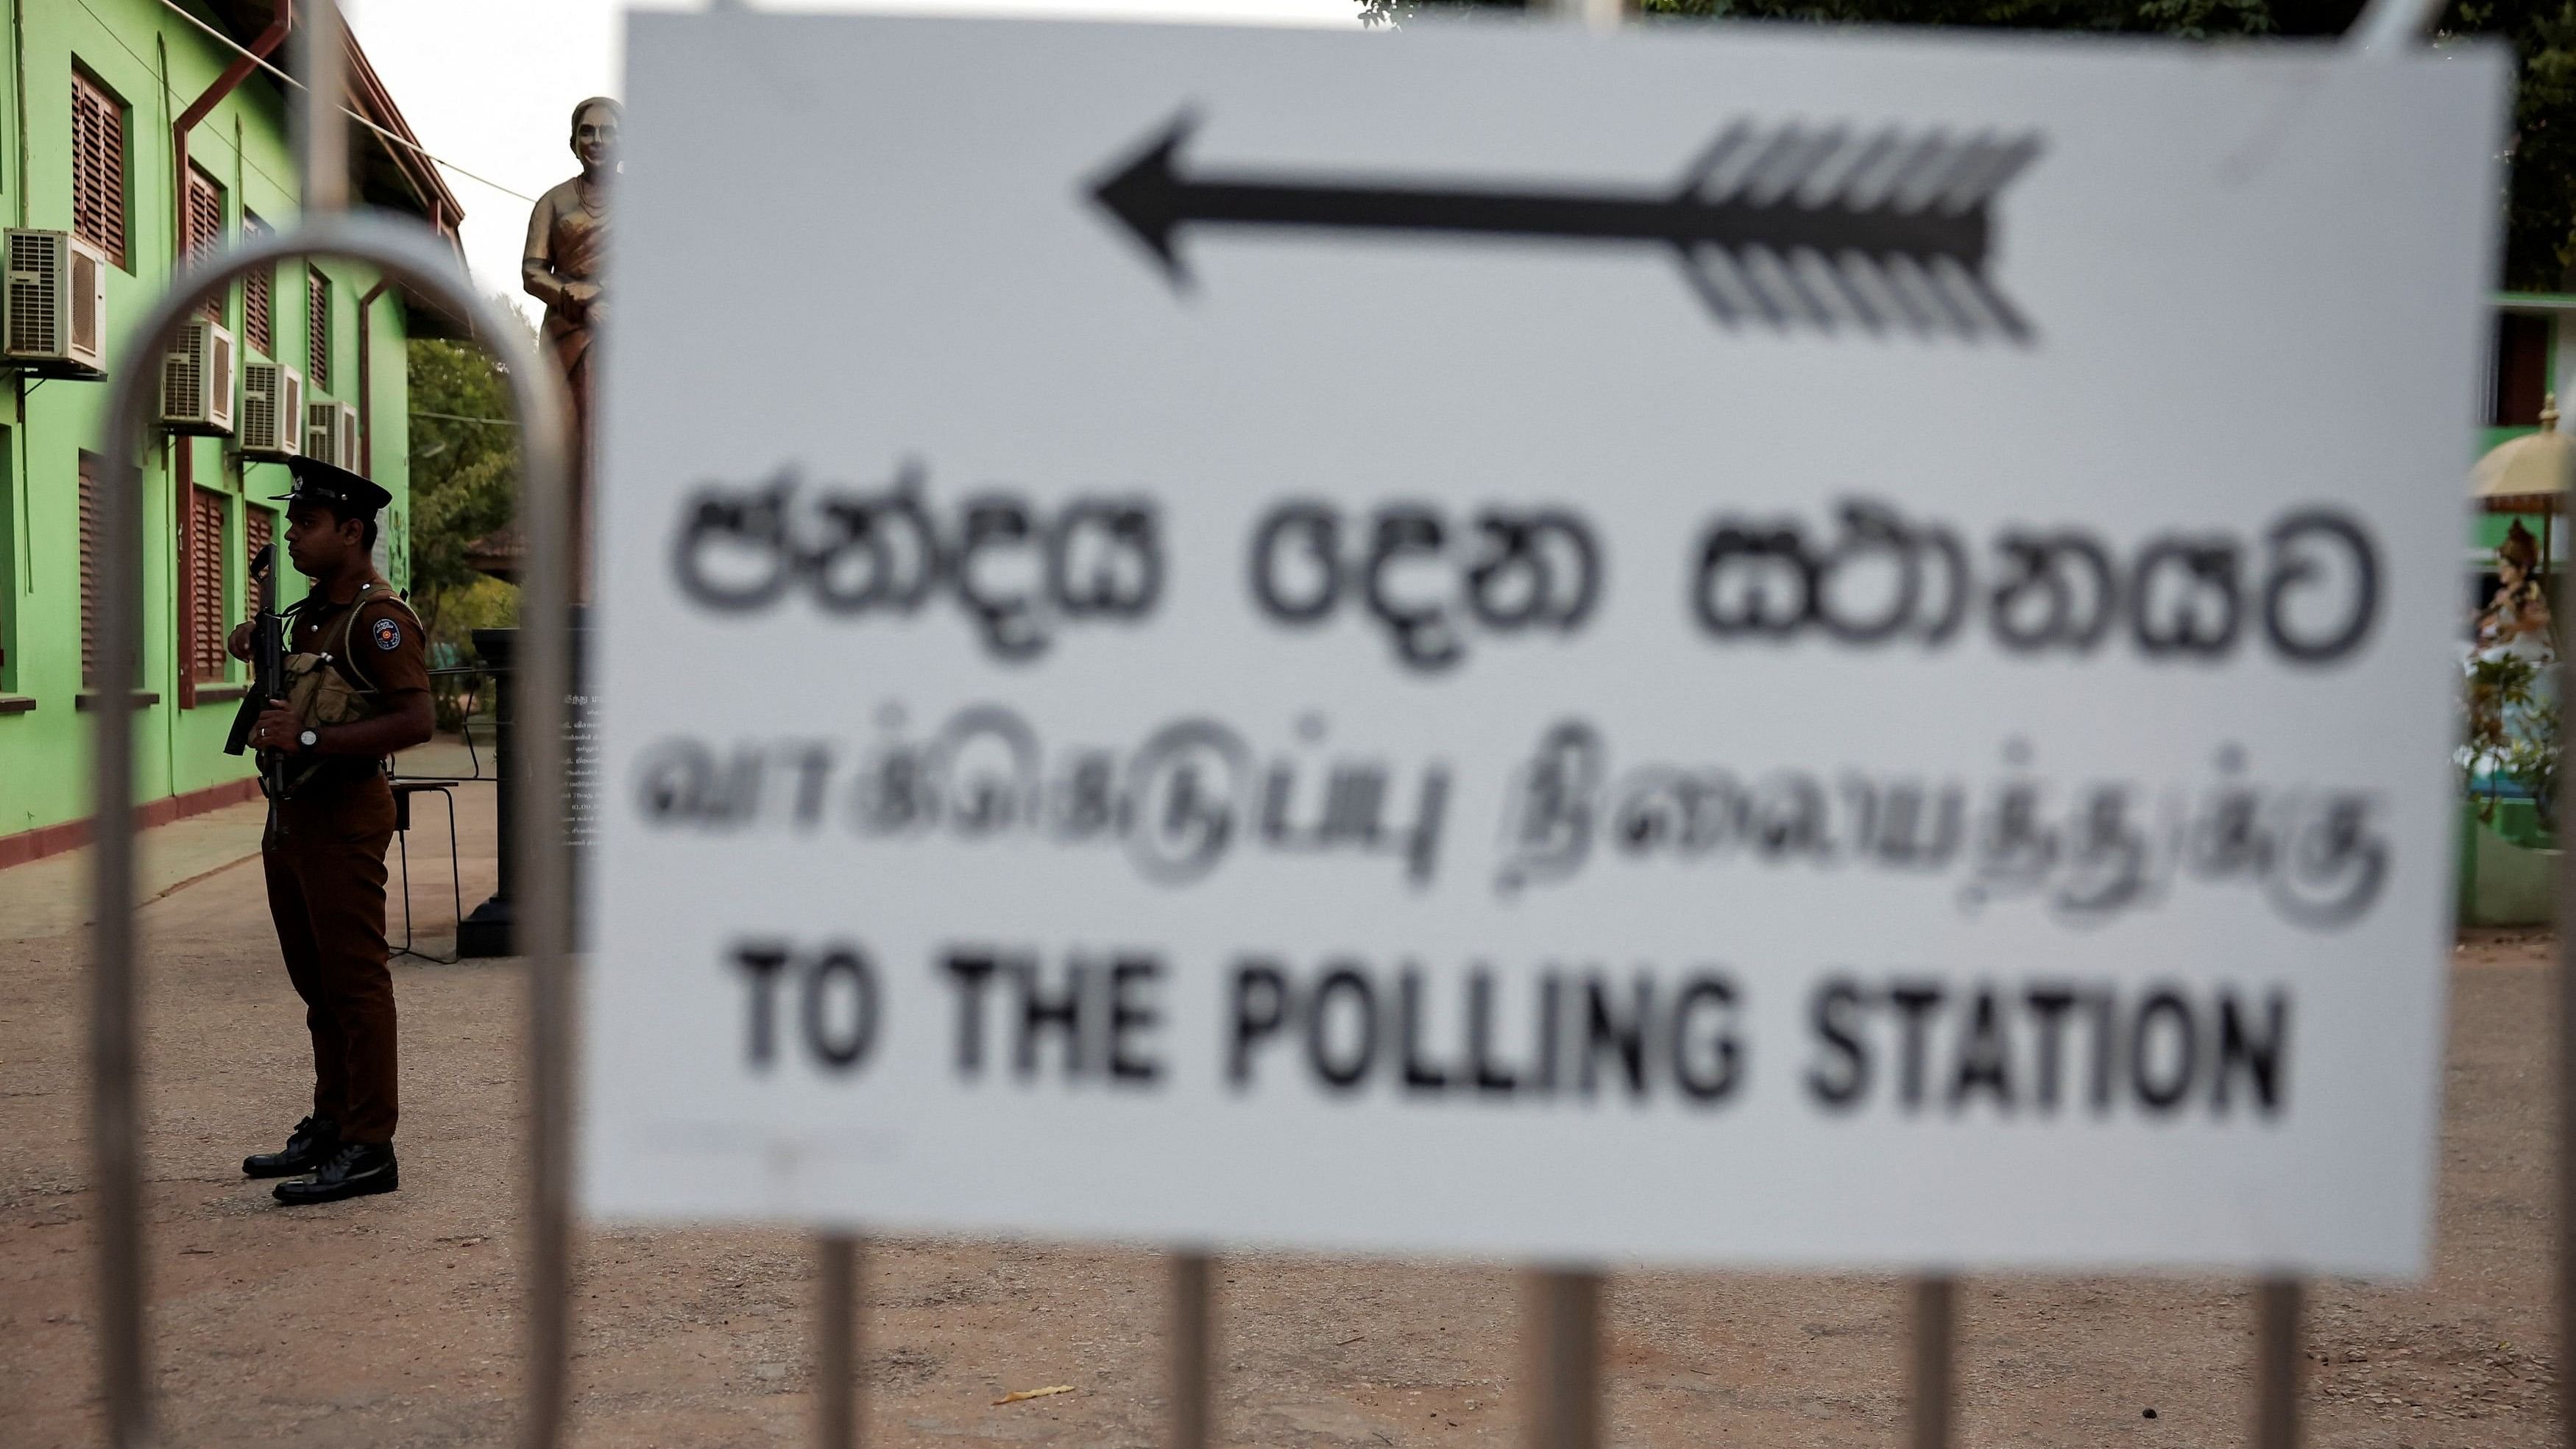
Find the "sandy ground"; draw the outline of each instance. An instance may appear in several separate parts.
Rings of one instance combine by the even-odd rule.
[[[503,1444],[516,1422],[520,975],[512,963],[397,964],[405,1053],[402,1193],[295,1213],[237,1174],[239,1155],[279,1141],[309,1081],[298,1008],[276,963],[254,864],[258,812],[245,808],[153,842],[147,864],[150,1272],[161,1419],[171,1443],[270,1446]],[[2551,1444],[2555,1355],[2546,1329],[2549,940],[2504,935],[2465,942],[2456,957],[2436,1266],[2420,1286],[2315,1285],[2307,1327],[2310,1443],[2383,1449]],[[865,1352],[870,1443],[1152,1445],[1161,1439],[1162,1264],[1144,1250],[903,1240],[869,1245]],[[1221,1263],[1220,1436],[1244,1445],[1501,1445],[1517,1443],[1514,1274],[1493,1268],[1260,1256]],[[99,1442],[81,1050],[79,860],[63,857],[0,872],[0,1443],[18,1449]],[[794,1235],[753,1232],[587,1231],[582,1242],[573,1440],[584,1445],[787,1445],[810,1436],[812,1251]],[[1613,1442],[1684,1449],[1900,1442],[1901,1290],[1891,1280],[1635,1273],[1612,1280],[1610,1333]],[[1965,1285],[1960,1394],[1963,1445],[2243,1444],[2253,1305],[2233,1282],[2031,1279]],[[449,877],[433,805],[412,860],[428,946],[445,951]],[[493,880],[489,787],[467,787],[463,810],[467,905]],[[1060,1384],[1076,1392],[999,1407],[1004,1392]]]

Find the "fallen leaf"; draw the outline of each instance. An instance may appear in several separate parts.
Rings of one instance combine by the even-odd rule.
[[[997,1406],[1075,1392],[1075,1387],[1070,1385],[1056,1385],[1029,1390],[1015,1391],[993,1401],[993,1406]]]

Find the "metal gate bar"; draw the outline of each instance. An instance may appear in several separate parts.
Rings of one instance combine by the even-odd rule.
[[[863,1361],[861,1331],[857,1308],[862,1267],[860,1239],[851,1233],[826,1233],[818,1237],[818,1330],[816,1360],[817,1400],[817,1443],[827,1449],[855,1449],[861,1440],[860,1423],[863,1401],[859,1377]]]
[[[2263,1281],[2257,1291],[2257,1339],[2256,1380],[2258,1385],[2254,1440],[2255,1449],[2294,1449],[2298,1442],[2300,1370],[2303,1355],[2300,1341],[2302,1284],[2295,1278],[2270,1278]]]
[[[1949,1449],[1954,1415],[1955,1280],[1944,1275],[1917,1279],[1911,1286],[1911,1372],[1909,1381],[1910,1443],[1913,1449]]]
[[[166,348],[179,322],[244,274],[289,259],[328,255],[363,262],[462,316],[507,369],[520,435],[520,509],[531,559],[522,593],[528,667],[525,798],[512,845],[529,889],[522,907],[530,959],[529,1064],[534,1100],[529,1444],[550,1445],[560,1421],[566,1298],[568,1095],[565,1088],[569,867],[561,845],[564,699],[569,684],[566,400],[560,380],[537,356],[524,327],[477,292],[449,245],[418,224],[347,213],[346,129],[335,102],[346,88],[342,32],[333,0],[311,3],[302,51],[301,154],[305,206],[296,226],[179,266],[170,286],[131,332],[109,389],[101,447],[111,484],[103,490],[99,632],[103,656],[120,672],[141,656],[142,463],[160,371],[148,362]],[[109,688],[96,697],[93,772],[92,1146],[99,1196],[100,1356],[109,1441],[117,1449],[144,1449],[154,1441],[147,1357],[135,963],[134,702],[127,688]]]
[[[569,521],[546,519],[564,495],[562,385],[536,356],[521,327],[475,294],[444,244],[424,227],[371,216],[327,213],[188,267],[129,338],[128,358],[165,348],[177,323],[235,279],[257,268],[307,256],[333,256],[369,264],[464,316],[507,367],[521,435],[521,516],[526,522],[531,565],[522,593],[529,690],[523,713],[524,808],[517,833],[518,870],[532,885],[521,916],[529,948],[529,1070],[533,1095],[531,1287],[566,1285],[568,1100],[563,1054],[548,1049],[569,1036],[565,938],[569,873],[561,849],[562,733],[569,669],[563,578],[544,571],[562,559]],[[144,1315],[134,909],[133,701],[124,689],[99,692],[92,780],[97,822],[91,890],[95,925],[91,1024],[93,1157],[100,1198],[101,1354],[112,1445],[140,1449],[150,1442]],[[103,446],[112,486],[103,490],[100,634],[104,658],[131,661],[139,648],[143,481],[136,447],[152,417],[157,370],[128,364],[113,382]],[[533,1417],[559,1415],[566,1295],[556,1292],[531,1294]]]
[[[2557,1024],[2558,1177],[2556,1198],[2556,1320],[2558,1352],[2557,1374],[2564,1446],[2576,1449],[2576,1351],[2576,1281],[2576,934],[2569,929],[2576,920],[2576,850],[2562,853],[2555,903],[2559,934]],[[2561,621],[2559,643],[2561,651],[2560,700],[2576,700],[2576,656],[2568,648],[2576,633]],[[2561,779],[2567,778],[2562,744]]]
[[[1601,1364],[1600,1312],[1603,1278],[1597,1271],[1541,1268],[1527,1272],[1524,1289],[1524,1381],[1530,1386],[1524,1406],[1523,1442],[1527,1449],[1602,1449],[1607,1415]]]
[[[1213,1325],[1213,1259],[1207,1253],[1183,1250],[1170,1253],[1171,1449],[1207,1449],[1212,1442]]]
[[[570,1320],[570,861],[563,842],[564,731],[570,687],[567,399],[515,320],[479,294],[448,247],[418,225],[346,213],[346,131],[335,102],[346,86],[340,22],[334,0],[313,0],[299,65],[304,213],[292,230],[236,245],[177,270],[170,288],[133,332],[110,390],[103,451],[117,485],[105,489],[99,639],[112,668],[141,652],[141,456],[156,370],[138,363],[165,347],[178,322],[241,275],[286,259],[326,254],[368,263],[463,315],[507,370],[522,444],[519,510],[530,555],[523,593],[522,800],[508,847],[522,882],[520,929],[529,964],[528,1037],[531,1126],[527,1449],[553,1449],[563,1429]],[[112,1446],[145,1449],[153,1440],[146,1354],[134,915],[133,698],[116,688],[97,697],[93,781],[92,1141],[98,1187],[101,1372]],[[1531,1356],[1525,1440],[1534,1449],[1598,1449],[1605,1420],[1600,1363],[1601,1274],[1544,1268],[1528,1274],[1525,1342]],[[819,1235],[818,1440],[833,1449],[860,1443],[859,1238],[840,1233]],[[2561,870],[2558,1327],[2563,1356],[2576,1335],[2576,1018],[2576,875],[2576,854]],[[1211,1442],[1212,1262],[1205,1253],[1186,1250],[1171,1256],[1172,1441],[1176,1449],[1204,1449]],[[2257,1291],[2256,1449],[2293,1449],[2298,1440],[2301,1284],[2271,1277]],[[1953,1421],[1955,1282],[1932,1276],[1912,1285],[1911,1443],[1918,1449],[1948,1449]],[[2386,57],[2431,31],[2445,0],[2371,0],[2346,40],[2359,57]],[[1619,20],[1621,0],[1535,0],[1536,6],[1600,26]],[[2576,1374],[2560,1374],[2564,1443],[2576,1449]],[[2576,658],[2567,659],[2561,678],[2576,694]]]

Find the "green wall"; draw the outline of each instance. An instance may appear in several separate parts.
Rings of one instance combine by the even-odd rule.
[[[125,103],[128,267],[109,272],[107,313],[111,372],[128,365],[121,341],[168,279],[174,248],[172,121],[212,82],[231,55],[155,0],[0,0],[12,8],[0,81],[0,217],[10,225],[72,228],[71,73],[78,64]],[[97,448],[107,383],[0,376],[0,465],[8,484],[0,534],[0,838],[86,815],[90,716],[80,709],[79,453]],[[145,640],[141,688],[159,697],[137,714],[138,798],[151,799],[247,778],[251,765],[220,752],[236,703],[222,697],[180,707],[178,501],[171,449],[192,447],[195,483],[227,494],[225,617],[245,615],[244,509],[271,508],[288,481],[283,465],[240,462],[227,439],[156,438],[144,466]],[[238,237],[244,206],[278,230],[292,223],[299,195],[278,82],[255,73],[191,133],[191,160],[225,187],[226,238]],[[399,296],[388,291],[371,307],[373,476],[395,496],[385,524],[408,520],[405,327]],[[358,300],[377,280],[369,268],[325,260],[333,284],[333,389],[308,396],[358,403]],[[307,321],[302,267],[285,265],[272,283],[272,333],[286,363],[304,371]],[[227,303],[226,324],[247,347],[237,285]],[[389,548],[398,587],[409,549],[398,535]],[[284,597],[298,597],[303,580],[290,577]]]

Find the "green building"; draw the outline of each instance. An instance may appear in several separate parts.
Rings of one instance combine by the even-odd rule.
[[[143,466],[145,643],[128,683],[137,698],[138,794],[154,823],[256,796],[249,762],[220,752],[246,673],[222,646],[249,601],[248,557],[282,526],[273,501],[288,482],[280,448],[327,449],[391,491],[378,562],[397,587],[408,587],[407,337],[457,334],[454,322],[363,267],[335,260],[286,264],[232,287],[216,313],[187,369],[119,353],[127,333],[165,286],[176,258],[251,230],[289,225],[300,203],[286,83],[248,59],[255,52],[285,71],[300,40],[288,0],[10,0],[0,84],[0,223],[12,228],[0,339],[0,867],[77,844],[87,832],[91,700],[108,682],[96,645],[96,520],[106,473],[97,454],[108,376],[133,365],[164,369],[163,417]],[[350,45],[351,191],[361,203],[411,214],[452,239],[462,212],[423,154],[395,140],[412,134],[355,42]],[[48,321],[78,332],[92,319],[47,315],[45,277],[68,283],[55,309],[103,297],[96,364],[35,362]],[[280,408],[284,368],[301,375],[304,407]],[[29,268],[46,256],[80,258],[43,277]],[[296,598],[303,581],[288,573],[282,598]]]

